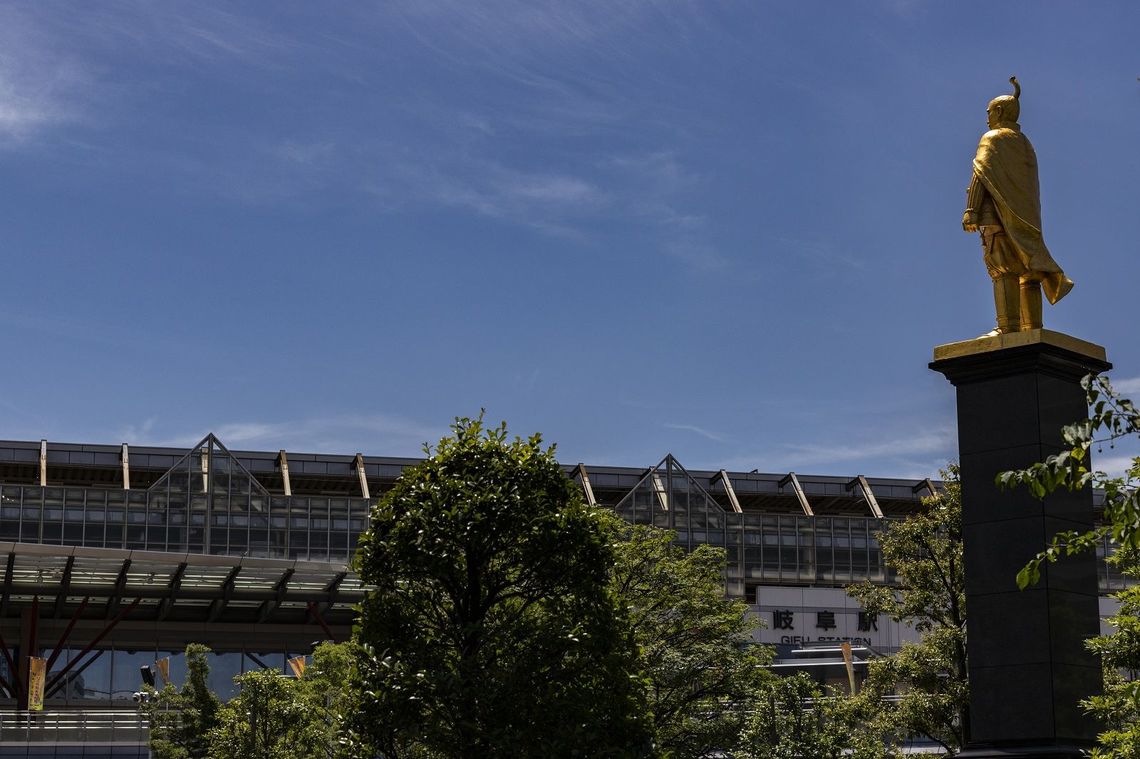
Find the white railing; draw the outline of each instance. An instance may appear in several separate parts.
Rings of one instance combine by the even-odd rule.
[[[0,711],[0,744],[23,743],[146,744],[150,738],[146,717],[136,711],[124,710],[54,710],[45,712]]]

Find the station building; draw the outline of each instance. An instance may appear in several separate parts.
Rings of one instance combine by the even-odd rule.
[[[231,451],[211,433],[190,449],[0,440],[0,757],[148,757],[146,728],[133,698],[142,686],[141,669],[169,657],[171,681],[184,682],[184,645],[201,642],[212,648],[211,686],[224,697],[234,694],[233,676],[254,668],[287,671],[287,659],[309,653],[316,641],[347,639],[364,587],[348,565],[375,499],[420,459],[269,451]],[[628,521],[674,529],[682,545],[714,544],[727,550],[726,593],[749,602],[766,623],[756,639],[777,646],[778,666],[797,668],[804,659],[839,678],[834,661],[802,653],[849,639],[860,650],[889,654],[914,633],[884,618],[870,618],[841,589],[860,581],[889,584],[896,580],[883,562],[876,538],[884,523],[920,510],[922,498],[940,490],[938,481],[878,478],[856,474],[834,476],[688,469],[668,454],[648,468],[564,465],[589,502],[611,508]],[[27,712],[28,656],[47,659],[44,711]],[[1102,593],[1122,587],[1122,578],[1101,562]]]

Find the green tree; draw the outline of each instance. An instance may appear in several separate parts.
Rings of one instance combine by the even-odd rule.
[[[912,625],[922,636],[919,643],[905,643],[897,655],[871,660],[857,707],[865,716],[870,733],[901,739],[917,734],[941,744],[949,753],[958,750],[969,740],[969,697],[967,663],[965,590],[962,551],[962,511],[957,466],[952,466],[943,473],[944,488],[941,493],[923,500],[923,510],[900,521],[889,522],[879,536],[884,563],[896,572],[900,586],[893,588],[865,583],[847,588],[850,595],[859,600],[868,613],[885,614],[899,623]],[[881,698],[894,692],[898,685],[902,693],[895,702],[883,703]]]
[[[219,725],[209,732],[209,759],[308,759],[319,756],[321,732],[316,730],[310,705],[304,697],[300,681],[274,670],[259,670],[245,673],[233,679],[240,687],[240,693],[219,709]]]
[[[222,703],[208,687],[209,666],[208,662],[209,648],[200,644],[191,644],[186,647],[187,678],[181,690],[167,682],[161,690],[145,689],[151,698],[142,704],[150,724],[151,748],[155,759],[201,759],[207,756],[209,747],[208,733],[218,725],[218,714]]]
[[[1120,604],[1116,614],[1106,620],[1115,631],[1107,635],[1098,637],[1089,642],[1090,648],[1102,657],[1105,676],[1103,694],[1086,700],[1082,704],[1107,728],[1098,736],[1102,748],[1093,752],[1094,757],[1129,759],[1140,759],[1140,683],[1135,680],[1140,669],[1140,584],[1133,584],[1112,595]],[[1123,574],[1133,580],[1140,579],[1140,554],[1134,551],[1122,551],[1108,559],[1119,566]]]
[[[323,643],[315,649],[310,663],[300,681],[300,695],[306,706],[318,747],[316,755],[324,759],[354,759],[360,755],[351,744],[350,720],[358,705],[358,694],[351,686],[355,662],[360,653],[356,643],[350,641],[342,643]]]
[[[745,759],[883,759],[895,755],[880,736],[867,729],[865,717],[854,700],[846,696],[829,693],[806,673],[767,679],[757,693],[743,733],[739,752],[735,755]]]
[[[658,746],[666,756],[697,757],[711,754],[714,750],[731,751],[736,747],[755,693],[763,681],[773,677],[765,666],[771,663],[771,649],[751,643],[755,622],[748,617],[746,605],[724,597],[724,550],[705,544],[690,553],[674,543],[675,532],[644,526],[630,526],[614,515],[610,517],[617,538],[612,579],[614,591],[627,607],[635,639],[641,652],[641,664]]]
[[[652,743],[629,625],[608,584],[614,553],[598,511],[589,507],[539,437],[508,440],[506,428],[485,429],[481,419],[460,419],[424,462],[406,471],[373,509],[369,532],[362,536],[356,561],[363,580],[374,587],[362,604],[358,635],[365,652],[357,669],[362,698],[353,729],[384,756],[499,757],[538,756],[626,757],[648,755]]]

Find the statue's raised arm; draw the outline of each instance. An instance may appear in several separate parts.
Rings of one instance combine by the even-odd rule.
[[[1040,195],[1036,154],[1030,142],[1021,131],[1019,124],[1021,88],[1015,77],[1010,77],[1015,93],[992,99],[987,108],[988,131],[982,135],[973,164],[973,173],[967,193],[967,205],[962,222],[964,231],[980,233],[987,270],[993,281],[997,326],[990,336],[1042,327],[1042,288],[1050,303],[1056,303],[1072,289],[1073,283],[1054,260],[1044,242],[1041,228]]]

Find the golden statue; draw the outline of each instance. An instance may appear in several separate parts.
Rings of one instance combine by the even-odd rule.
[[[1074,284],[1050,255],[1041,233],[1039,179],[1035,150],[1018,125],[1020,88],[1016,77],[1010,77],[1015,93],[992,99],[987,108],[988,130],[981,138],[973,164],[973,174],[967,193],[967,205],[962,222],[965,232],[980,231],[986,267],[993,281],[997,326],[988,336],[1042,328],[1041,288],[1052,305],[1071,291]]]

